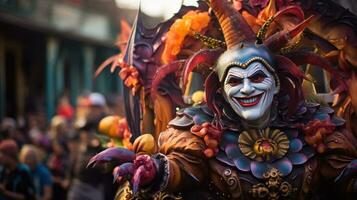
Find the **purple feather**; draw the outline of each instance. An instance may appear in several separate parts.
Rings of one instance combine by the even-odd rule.
[[[114,182],[118,180],[119,177],[125,177],[125,178],[130,180],[133,175],[134,174],[136,169],[134,164],[129,162],[127,163],[121,164],[121,165],[114,168],[113,173],[114,178]]]
[[[112,147],[114,148],[109,148],[99,153],[93,157],[92,157],[88,163],[87,167],[91,166],[95,166],[98,163],[104,163],[114,161],[116,161],[120,163],[132,162],[135,158],[135,154],[131,151],[127,149],[118,147]]]

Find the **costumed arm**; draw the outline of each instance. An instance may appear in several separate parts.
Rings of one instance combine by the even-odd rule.
[[[204,150],[206,147],[202,139],[192,134],[190,131],[180,130],[174,128],[170,128],[161,133],[159,139],[157,147],[152,136],[148,134],[143,135],[136,139],[133,146],[137,155],[142,156],[150,155],[151,160],[155,163],[156,175],[148,186],[142,188],[145,192],[151,194],[161,191],[170,192],[175,192],[186,188],[190,188],[203,182],[207,171]]]
[[[115,161],[122,164],[115,168],[113,172],[116,180],[120,181],[124,179],[129,180],[132,186],[133,193],[145,193],[150,196],[160,191],[170,192],[174,192],[197,185],[205,181],[206,170],[207,172],[204,150],[206,146],[204,142],[200,137],[196,136],[189,131],[181,130],[170,128],[160,134],[158,151],[152,136],[148,134],[143,135],[137,138],[133,145],[134,152],[121,148],[110,148],[94,156],[88,164],[91,165],[98,163]]]
[[[163,167],[168,170],[167,180],[163,180],[164,185],[166,185],[166,190],[174,192],[183,189],[183,187],[191,187],[204,181],[207,170],[207,164],[205,160],[204,150],[206,147],[202,139],[194,135],[189,131],[183,131],[172,128],[170,128],[162,133],[161,134],[159,140],[159,150],[160,154],[165,156],[167,163],[163,163],[167,166]]]

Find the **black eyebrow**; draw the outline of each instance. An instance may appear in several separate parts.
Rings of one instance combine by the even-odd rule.
[[[235,76],[230,75],[227,80],[228,83],[231,79],[239,80],[243,80],[243,78]]]
[[[259,75],[261,75],[265,77],[267,77],[267,75],[261,70],[256,71],[254,74],[253,74],[248,77],[249,78]]]

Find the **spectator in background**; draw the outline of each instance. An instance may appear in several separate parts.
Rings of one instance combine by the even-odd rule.
[[[48,160],[48,167],[52,173],[53,187],[52,194],[53,192],[53,200],[65,200],[67,195],[67,193],[70,183],[69,175],[70,171],[68,160],[68,157],[67,152],[68,154],[66,143],[65,141],[54,140],[52,144],[53,152],[50,156]]]
[[[68,200],[78,200],[82,199],[91,200],[103,200],[105,195],[103,188],[103,174],[102,170],[100,166],[93,168],[87,168],[87,165],[90,158],[101,151],[100,143],[98,139],[94,137],[94,134],[82,129],[79,134],[80,139],[79,144],[78,154],[76,159],[72,166],[73,170],[73,183],[68,194]]]
[[[30,140],[31,143],[35,143],[35,144],[42,139],[43,135],[40,125],[39,118],[37,114],[32,114],[28,116],[28,136]]]
[[[51,121],[50,132],[50,137],[53,141],[54,140],[61,142],[66,142],[68,137],[69,127],[68,128],[68,123],[64,117],[62,116],[57,115],[53,117]]]
[[[33,182],[30,174],[28,168],[24,165],[19,163],[17,155],[18,155],[18,147],[15,141],[11,139],[6,139],[1,142],[0,145],[0,197],[1,200],[8,200],[6,199],[13,200],[30,200],[35,199],[35,190]]]
[[[125,109],[124,100],[122,96],[118,95],[111,95],[107,98],[108,114],[110,115],[114,115],[125,116]]]
[[[86,167],[90,158],[102,150],[99,139],[95,136],[97,129],[100,120],[106,116],[106,101],[103,95],[96,93],[91,93],[89,96],[89,101],[90,105],[87,117],[86,118],[86,123],[79,131],[79,139],[80,137],[78,155],[73,167],[73,171],[74,179],[73,184],[69,192],[68,197],[69,200],[77,200],[81,199],[94,200],[113,199],[114,197],[113,182],[112,184],[113,177],[111,173],[104,173],[104,169],[99,166],[94,168],[88,168]]]
[[[32,179],[34,182],[35,189],[37,200],[50,200],[52,197],[52,178],[50,173],[48,169],[41,163],[42,161],[40,154],[35,146],[31,145],[24,145],[21,150],[20,152],[19,159],[21,163],[26,164],[29,168],[31,173]]]
[[[86,123],[85,125],[87,130],[94,131],[96,130],[100,120],[105,117],[107,113],[106,110],[106,102],[105,98],[102,94],[98,93],[91,93],[89,96],[89,101],[90,105],[89,112],[86,118]]]
[[[15,132],[16,128],[16,121],[14,119],[7,117],[1,121],[1,125],[0,129],[1,131],[0,136],[0,140],[2,140],[14,137]]]
[[[75,111],[75,117],[73,125],[76,129],[83,127],[85,125],[87,116],[89,111],[90,105],[89,95],[82,95],[77,97],[77,103]]]
[[[57,108],[57,115],[64,117],[67,121],[71,121],[73,117],[74,113],[74,109],[71,105],[68,98],[69,97],[63,96],[64,97],[60,98]]]
[[[46,153],[49,147],[51,144],[48,132],[48,128],[47,128],[43,118],[44,118],[43,113],[38,113],[36,114],[30,115],[28,119],[28,129],[29,127],[28,134],[29,140],[30,141],[25,144],[32,144],[40,148],[41,151],[44,150],[43,153]],[[43,148],[47,148],[47,149],[43,149]]]

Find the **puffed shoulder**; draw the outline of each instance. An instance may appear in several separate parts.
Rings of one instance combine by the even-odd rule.
[[[167,155],[173,152],[177,152],[184,153],[187,155],[190,155],[200,157],[204,157],[204,156],[203,152],[206,147],[206,146],[202,138],[198,137],[190,132],[191,131],[177,129],[175,128],[170,128],[165,131],[161,133],[158,141],[160,154],[161,153]]]

